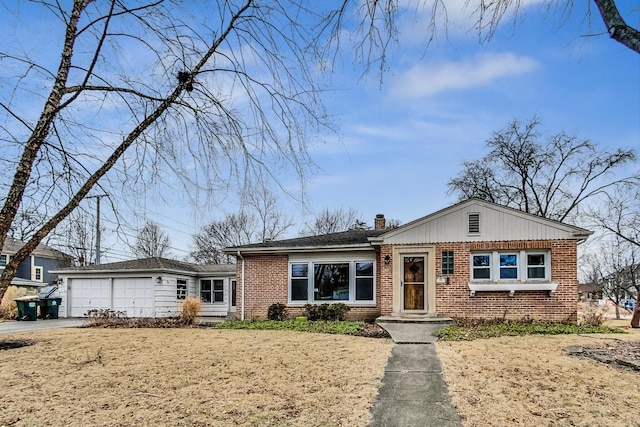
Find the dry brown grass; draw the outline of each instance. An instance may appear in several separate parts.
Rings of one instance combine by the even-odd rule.
[[[85,426],[90,425],[118,426],[139,425],[207,426],[255,425],[300,426],[365,426],[369,419],[369,410],[375,398],[392,345],[391,341],[345,336],[275,331],[247,331],[195,329],[65,329],[3,336],[2,339],[30,339],[37,342],[33,346],[0,351],[0,425],[34,426],[39,425]]]
[[[438,342],[436,346],[453,401],[462,417],[464,426],[509,426],[518,425],[533,426],[546,425],[607,426],[639,426],[640,400],[640,373],[618,368],[591,360],[568,356],[564,349],[569,346],[613,343],[617,340],[640,341],[640,330],[630,330],[629,335],[583,335],[503,337],[465,342]]]

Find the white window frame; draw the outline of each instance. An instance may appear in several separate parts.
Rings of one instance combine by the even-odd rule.
[[[43,282],[44,280],[44,270],[42,266],[35,266],[33,272],[33,276],[32,280],[39,282]],[[40,278],[38,278],[38,272],[40,276]]]
[[[551,254],[549,250],[499,250],[488,252],[471,252],[469,257],[470,263],[470,270],[469,268],[470,280],[473,283],[549,283],[551,280]],[[500,279],[500,255],[517,255],[517,279]],[[474,279],[474,275],[473,256],[485,256],[490,256],[489,275],[489,279]],[[528,262],[527,255],[544,255],[544,265],[534,266],[535,267],[544,267],[544,278],[528,278]],[[484,267],[475,267],[478,268],[486,268]]]
[[[493,258],[494,258],[493,254],[489,252],[479,252],[475,253],[471,253],[470,260],[470,277],[472,281],[477,282],[488,282],[492,281],[494,276],[494,271],[493,273],[495,263]],[[486,266],[474,267],[473,262],[473,256],[489,256],[489,265],[487,268]],[[485,279],[474,279],[474,269],[485,269],[489,268],[489,278]]]
[[[376,278],[376,261],[372,259],[335,259],[329,260],[319,259],[310,260],[290,261],[288,265],[288,304],[294,305],[343,303],[349,305],[376,305],[376,293],[377,289]],[[314,283],[313,284],[315,267],[318,264],[349,264],[349,298],[345,300],[315,300]],[[373,299],[369,300],[356,300],[356,263],[372,263],[373,276],[357,276],[357,278],[372,278],[373,282]],[[301,277],[292,277],[292,266],[295,264],[307,264],[307,300],[292,300],[292,279],[304,279]]]
[[[4,263],[0,262],[0,269],[4,269],[9,263],[11,258],[11,256],[7,254],[1,254],[0,257],[1,260],[1,257],[4,257],[5,261]]]
[[[177,279],[176,280],[176,299],[181,301],[185,300],[188,295],[188,279],[179,278]],[[185,286],[182,289],[181,286]],[[184,282],[185,283],[180,283],[180,282]]]

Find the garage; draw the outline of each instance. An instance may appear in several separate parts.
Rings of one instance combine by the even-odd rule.
[[[154,284],[150,276],[145,278],[117,278],[113,280],[113,304],[112,309],[116,311],[121,311],[125,313],[127,317],[154,317],[154,301],[155,297],[154,290]]]
[[[128,318],[153,317],[172,317],[180,314],[183,301],[189,296],[211,299],[210,303],[204,304],[200,316],[226,316],[235,309],[235,298],[231,297],[231,286],[235,281],[236,265],[198,265],[175,260],[160,258],[146,258],[105,264],[74,267],[50,271],[58,275],[58,289],[61,299],[59,310],[59,317],[84,317],[88,311],[96,309],[106,309],[124,313]],[[222,289],[212,288],[207,295],[201,295],[199,284],[202,279],[206,283],[222,284]]]
[[[111,308],[111,279],[96,279],[84,278],[82,279],[70,279],[67,284],[69,308],[68,309],[71,317],[82,317],[88,311],[94,309]]]
[[[142,278],[103,278],[99,279],[85,278],[78,278],[70,279],[67,287],[69,294],[69,312],[71,317],[81,317],[91,309],[109,309],[122,312],[128,317],[154,317],[154,284],[151,277]]]

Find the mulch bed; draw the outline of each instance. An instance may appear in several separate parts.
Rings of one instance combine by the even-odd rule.
[[[600,346],[571,346],[566,349],[567,353],[573,356],[592,359],[600,362],[630,369],[640,372],[640,342],[619,342],[615,344],[608,344]]]
[[[370,338],[391,338],[388,332],[376,324],[371,324],[367,323],[364,329],[356,334],[356,336],[360,336]]]
[[[29,340],[0,340],[0,351],[5,350],[19,348],[32,345],[35,344],[35,341]]]

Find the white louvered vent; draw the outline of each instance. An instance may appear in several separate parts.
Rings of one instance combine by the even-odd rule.
[[[480,225],[479,220],[480,214],[478,213],[470,213],[468,217],[469,221],[468,227],[468,231],[470,234],[473,233],[480,233]]]

